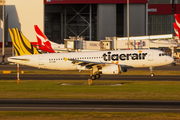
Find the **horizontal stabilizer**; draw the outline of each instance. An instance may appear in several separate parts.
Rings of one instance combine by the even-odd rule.
[[[30,61],[30,59],[22,58],[14,58],[11,57],[7,59],[15,60],[26,61]]]

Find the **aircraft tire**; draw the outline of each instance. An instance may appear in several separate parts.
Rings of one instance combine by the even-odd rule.
[[[96,78],[95,74],[94,76],[93,74],[90,78],[93,80],[97,79]]]
[[[154,77],[154,74],[152,72],[150,76],[153,77]]]
[[[96,74],[95,76],[97,80],[98,79],[100,78],[100,74]]]

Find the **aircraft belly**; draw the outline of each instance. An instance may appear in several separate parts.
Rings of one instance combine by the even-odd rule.
[[[26,61],[15,62],[23,65],[25,65],[33,67],[38,67],[39,65],[38,66],[38,61],[31,60],[29,61],[26,62]]]
[[[57,61],[53,61],[55,62],[45,63],[45,66],[44,67],[49,69],[58,70],[76,70],[76,67],[78,67],[74,65],[70,62],[66,61],[67,62],[63,61],[64,62],[60,61],[62,62]]]
[[[146,62],[147,63],[145,60],[143,61],[128,61],[124,63],[125,65],[135,67],[146,67],[147,66]]]
[[[58,65],[61,71],[62,70],[76,70],[76,67],[78,67],[70,62],[72,61],[65,61],[67,62],[62,62]]]

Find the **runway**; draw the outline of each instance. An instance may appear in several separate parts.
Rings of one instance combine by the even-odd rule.
[[[165,65],[167,66],[154,67],[154,70],[171,71],[180,71],[180,66],[177,66],[173,67],[169,65]],[[22,65],[20,65],[20,70],[23,71],[29,70],[32,71],[40,71],[38,70],[43,71],[47,71],[47,69],[40,69],[33,67],[26,66]],[[0,65],[0,71],[7,70],[11,70],[16,71],[17,69],[17,65]],[[133,69],[128,69],[128,71],[142,70],[149,71],[149,68],[131,68]]]
[[[56,99],[0,99],[0,111],[77,111],[102,112],[180,112],[180,101],[174,101],[154,100],[82,100]]]
[[[180,75],[176,76],[164,75],[159,75],[152,77],[149,76],[151,75],[102,75],[100,79],[96,79],[99,80],[114,80],[125,81],[123,80],[130,81],[180,81]],[[76,75],[71,75],[51,74],[20,74],[20,80],[87,80],[89,79],[89,75],[80,75],[82,74]],[[17,75],[15,74],[0,74],[0,80],[17,80]]]

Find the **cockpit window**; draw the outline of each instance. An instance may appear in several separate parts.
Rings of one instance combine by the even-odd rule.
[[[167,56],[167,54],[165,53],[160,53],[159,56]]]

